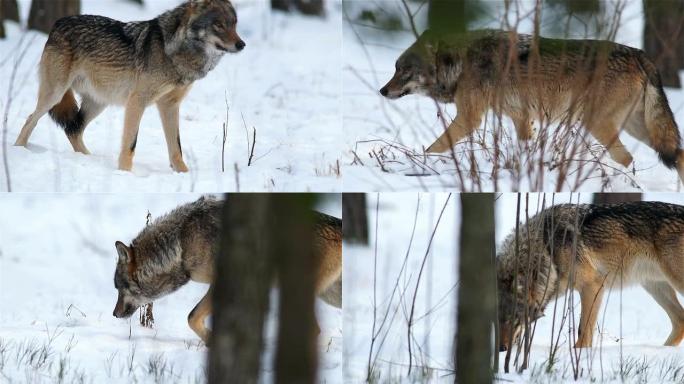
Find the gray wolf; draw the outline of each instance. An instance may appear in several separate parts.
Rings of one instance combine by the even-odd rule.
[[[179,130],[179,106],[194,82],[204,77],[214,68],[225,53],[241,51],[246,45],[236,32],[237,15],[229,0],[191,0],[151,20],[126,23],[100,16],[83,15],[63,18],[56,22],[49,36],[42,55],[39,68],[40,82],[37,106],[24,125],[15,143],[19,146],[26,146],[32,132],[40,118],[47,113],[63,128],[74,150],[86,154],[90,153],[83,142],[83,133],[87,125],[110,104],[125,105],[124,131],[118,165],[119,169],[131,171],[140,122],[145,109],[155,103],[160,114],[172,169],[179,173],[189,170],[183,160]],[[75,98],[75,92],[82,97],[80,107]]]
[[[543,315],[544,309],[550,301],[573,290],[580,292],[581,310],[576,347],[591,347],[593,334],[605,290],[640,284],[666,312],[672,322],[672,330],[664,345],[677,346],[684,337],[684,311],[675,293],[684,294],[684,206],[657,202],[633,202],[628,203],[601,205],[557,205],[542,211],[519,228],[517,256],[515,232],[508,236],[497,253],[497,276],[499,305],[500,349],[505,350],[520,336],[526,318],[530,323]]]
[[[626,167],[632,163],[633,158],[619,139],[620,128],[656,151],[661,161],[670,169],[676,168],[684,181],[684,158],[679,131],[663,89],[658,71],[641,50],[608,41],[551,39],[540,37],[535,45],[533,36],[494,30],[481,30],[460,34],[438,34],[427,31],[396,60],[396,73],[380,91],[383,96],[394,99],[411,94],[422,94],[444,103],[456,103],[457,116],[440,137],[427,148],[427,152],[446,152],[480,126],[484,114],[489,110],[512,118],[519,140],[527,140],[533,137],[532,122],[536,120],[543,125],[551,122],[580,123],[608,152],[611,158]]]
[[[180,206],[143,229],[128,246],[119,241],[114,244],[119,255],[113,283],[119,294],[113,315],[118,318],[129,318],[140,306],[171,293],[190,281],[212,284],[214,277],[214,261],[220,236],[221,213],[223,202],[209,197],[203,197],[196,201]],[[321,213],[317,213],[315,250],[320,260],[316,278],[316,293],[330,304],[341,308],[341,277],[342,271],[341,220]],[[211,285],[209,290],[189,314],[188,321],[190,328],[206,343],[210,336],[204,320],[211,314]]]

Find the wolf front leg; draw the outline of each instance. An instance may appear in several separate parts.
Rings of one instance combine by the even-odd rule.
[[[669,283],[662,281],[650,281],[642,284],[643,287],[666,312],[671,321],[672,329],[670,334],[664,345],[669,346],[678,346],[684,338],[684,309],[679,302],[675,291]]]
[[[126,105],[125,110],[124,129],[123,133],[121,150],[118,163],[119,170],[131,171],[133,158],[137,143],[137,139],[140,122],[148,100],[145,96],[134,93],[129,98]]]
[[[441,136],[432,144],[425,150],[430,153],[439,153],[448,151],[458,142],[468,136],[479,127],[486,107],[485,95],[477,91],[477,96],[468,95],[462,94],[457,94],[455,100],[457,108],[457,116]]]
[[[603,286],[599,283],[590,283],[580,288],[581,311],[580,318],[580,322],[578,330],[578,338],[575,344],[575,348],[591,347],[592,345],[594,327],[596,326],[597,318],[603,295]]]
[[[212,312],[211,298],[212,294],[212,288],[210,288],[206,294],[188,315],[188,323],[191,329],[202,339],[205,344],[209,343],[210,332],[204,323],[206,319]]]
[[[170,164],[174,171],[179,172],[187,172],[188,168],[184,162],[182,156],[182,150],[179,131],[179,108],[181,102],[189,90],[190,86],[175,89],[167,94],[157,101],[157,105],[160,115],[166,139]]]

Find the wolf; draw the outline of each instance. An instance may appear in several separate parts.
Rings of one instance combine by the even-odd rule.
[[[109,105],[125,105],[124,131],[118,165],[119,170],[131,171],[140,122],[145,109],[152,104],[156,104],[162,122],[171,168],[177,172],[187,172],[188,168],[183,160],[179,129],[179,106],[194,82],[204,77],[215,67],[226,52],[236,53],[244,49],[246,44],[236,32],[237,18],[235,10],[229,0],[190,0],[152,20],[126,23],[100,16],[82,15],[63,18],[56,22],[48,38],[39,65],[40,84],[36,109],[28,118],[15,142],[16,146],[26,146],[32,132],[40,118],[48,112],[55,122],[62,126],[74,150],[84,154],[90,154],[83,141],[83,133],[87,125]],[[81,96],[80,107],[75,98],[75,93]]]
[[[211,313],[211,285],[214,280],[214,260],[218,251],[217,244],[220,238],[221,213],[223,202],[210,197],[202,197],[196,201],[183,205],[156,220],[144,229],[127,245],[120,241],[115,242],[118,260],[114,276],[114,286],[119,292],[113,315],[118,318],[128,318],[141,306],[173,292],[191,280],[198,282],[210,284],[209,290],[189,314],[188,323],[191,329],[207,344],[210,333],[205,324],[205,320]],[[316,293],[329,304],[342,308],[342,276],[341,219],[316,212],[317,221],[314,248],[320,261],[315,279]]]
[[[664,345],[677,346],[684,337],[684,311],[675,293],[684,294],[684,206],[659,202],[632,202],[605,205],[571,204],[556,205],[542,211],[519,228],[517,242],[515,231],[506,238],[497,254],[497,279],[499,308],[500,350],[507,350],[520,335],[525,321],[530,324],[543,315],[544,308],[554,299],[574,290],[579,292],[581,304],[580,320],[575,348],[592,347],[593,332],[605,290],[640,284],[666,312],[671,321],[672,330]]]
[[[438,34],[427,30],[397,59],[395,75],[379,90],[382,96],[395,99],[411,94],[421,94],[443,103],[456,103],[457,116],[440,137],[427,148],[427,152],[446,152],[480,126],[484,114],[490,109],[499,115],[507,115],[512,119],[519,140],[530,140],[533,135],[532,123],[536,120],[543,125],[551,122],[580,123],[608,152],[611,158],[626,167],[634,160],[618,137],[621,127],[629,134],[654,149],[665,166],[678,171],[680,179],[684,180],[684,154],[681,147],[681,138],[656,68],[641,50],[608,41],[551,39],[496,30],[481,30],[458,34]]]

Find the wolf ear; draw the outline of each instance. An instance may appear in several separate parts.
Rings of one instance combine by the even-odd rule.
[[[115,246],[117,250],[119,256],[119,260],[124,262],[128,262],[130,258],[130,248],[123,243],[119,241],[115,241]]]

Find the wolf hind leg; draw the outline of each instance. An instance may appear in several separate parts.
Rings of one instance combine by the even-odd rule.
[[[39,88],[38,100],[34,111],[27,119],[20,133],[15,142],[14,146],[26,146],[31,135],[39,120],[55,106],[59,104],[69,89],[68,85],[66,83],[62,84],[49,84],[45,81],[41,81]]]
[[[212,294],[212,288],[210,288],[203,298],[198,303],[188,315],[188,323],[191,329],[202,339],[205,344],[209,343],[210,332],[205,324],[205,320],[212,312],[211,298]]]
[[[642,284],[643,287],[666,312],[672,324],[672,330],[664,345],[669,346],[678,346],[684,338],[684,309],[681,305],[677,297],[676,292],[670,284],[664,281],[650,281]]]

